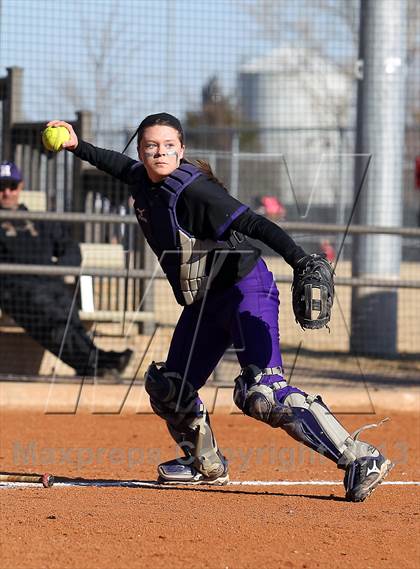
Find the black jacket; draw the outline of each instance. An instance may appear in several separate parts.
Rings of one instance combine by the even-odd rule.
[[[67,227],[61,223],[47,221],[11,220],[0,219],[0,263],[47,265],[79,266],[81,262],[80,245],[71,239],[70,234]],[[25,205],[19,205],[19,210],[28,211]]]

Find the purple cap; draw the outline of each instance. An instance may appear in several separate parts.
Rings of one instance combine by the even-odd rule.
[[[10,180],[17,183],[22,181],[23,179],[21,172],[15,164],[11,162],[7,161],[0,163],[0,180]]]

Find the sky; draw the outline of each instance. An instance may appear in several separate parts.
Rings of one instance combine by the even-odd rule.
[[[0,0],[0,76],[5,76],[8,65],[24,67],[24,118],[28,120],[58,118],[73,119],[76,109],[97,110],[100,117],[99,129],[131,127],[147,114],[164,110],[183,117],[188,110],[197,110],[200,105],[202,86],[216,74],[223,91],[236,101],[239,66],[284,44],[303,45],[302,38],[310,34],[314,45],[308,44],[310,50],[319,45],[331,61],[355,61],[355,38],[342,18],[342,8],[352,4],[350,0]],[[287,97],[287,83],[281,91]]]
[[[20,66],[24,68],[25,115],[32,120],[66,115],[74,109],[76,104],[94,105],[95,81],[94,55],[98,60],[101,54],[101,39],[108,28],[110,38],[105,49],[106,63],[99,63],[97,67],[103,70],[100,91],[109,102],[105,110],[116,123],[137,121],[139,116],[163,107],[170,112],[181,114],[199,104],[201,88],[207,79],[216,73],[226,92],[231,94],[235,92],[236,71],[241,61],[269,49],[271,44],[258,37],[258,29],[244,8],[248,1],[215,0],[211,2],[200,0],[84,0],[1,0],[1,12],[0,69],[3,76],[7,66]],[[108,86],[103,78],[111,80]]]

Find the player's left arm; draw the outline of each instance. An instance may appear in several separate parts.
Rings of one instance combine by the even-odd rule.
[[[292,304],[296,320],[302,328],[315,329],[327,326],[330,320],[334,297],[334,272],[329,262],[321,255],[315,254],[309,255],[279,226],[263,217],[249,210],[232,222],[230,228],[263,242],[283,257],[293,269]]]
[[[279,226],[254,212],[247,206],[232,196],[219,184],[207,179],[200,179],[191,184],[181,195],[184,206],[182,210],[187,212],[189,223],[187,229],[192,229],[192,233],[200,238],[209,238],[219,240],[229,239],[231,232],[235,231],[263,242],[283,257],[293,268],[300,259],[306,255],[305,251],[295,243],[293,239]]]
[[[254,239],[259,240],[268,246],[284,258],[287,263],[294,269],[300,259],[306,256],[305,251],[294,241],[292,237],[279,226],[271,221],[247,208],[247,210],[231,222],[230,228]]]

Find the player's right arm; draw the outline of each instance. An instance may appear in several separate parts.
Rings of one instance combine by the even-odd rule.
[[[136,175],[141,163],[123,154],[118,152],[97,147],[83,140],[79,140],[71,124],[63,121],[53,120],[48,123],[47,126],[64,126],[70,132],[70,138],[67,142],[63,143],[63,148],[72,152],[79,158],[90,163],[97,168],[109,174],[125,183],[130,184],[135,182]]]

